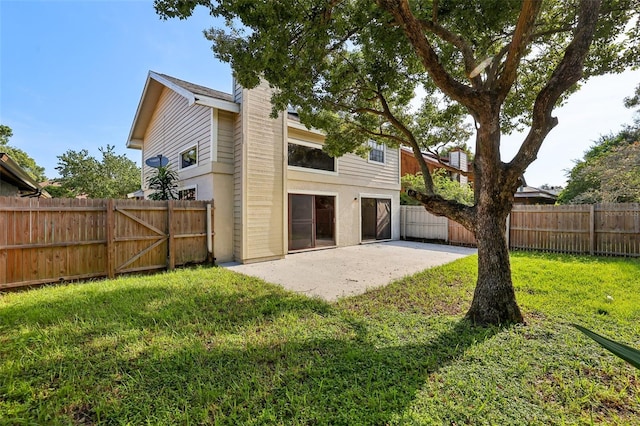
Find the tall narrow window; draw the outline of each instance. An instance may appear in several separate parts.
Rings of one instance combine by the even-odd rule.
[[[385,160],[385,152],[383,143],[378,143],[374,141],[370,140],[368,144],[370,148],[369,155],[369,161],[371,162],[384,164]]]
[[[197,145],[195,145],[180,153],[180,168],[182,169],[196,165],[197,165]]]

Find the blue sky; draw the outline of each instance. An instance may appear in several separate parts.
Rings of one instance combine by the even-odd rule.
[[[155,13],[152,0],[68,1],[0,0],[0,123],[10,126],[15,132],[10,144],[24,150],[46,169],[47,176],[56,177],[57,156],[69,150],[87,149],[92,155],[99,156],[98,148],[110,144],[133,160],[139,162],[140,151],[125,149],[126,142],[148,71],[152,70],[230,93],[232,81],[230,67],[214,59],[209,42],[202,36],[202,30],[223,23],[214,21],[202,7],[190,19],[161,21]],[[529,184],[564,184],[565,172],[600,135],[619,130],[621,126],[632,122],[632,111],[623,108],[622,99],[630,94],[640,81],[640,70],[592,80],[579,92],[572,96],[566,106],[555,111],[561,123],[547,138],[538,158],[525,175]],[[522,136],[512,135],[503,139],[503,157],[507,161],[516,151]]]
[[[149,69],[160,72],[227,92],[231,91],[232,80],[230,67],[216,60],[210,48],[211,43],[203,37],[202,30],[215,24],[204,8],[188,20],[159,20],[151,0],[125,1],[0,1],[0,123],[10,126],[14,134],[9,143],[24,150],[46,169],[47,176],[56,176],[57,156],[67,151],[86,149],[98,157],[98,148],[110,144],[133,160],[140,162],[140,151],[126,149],[125,145]]]

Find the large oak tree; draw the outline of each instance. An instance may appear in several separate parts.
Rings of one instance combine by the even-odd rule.
[[[421,165],[426,188],[424,193],[412,193],[430,212],[454,219],[475,233],[478,243],[478,282],[467,318],[477,323],[488,324],[524,321],[513,289],[505,232],[506,218],[513,204],[513,195],[527,166],[534,161],[545,137],[559,122],[551,113],[585,78],[638,65],[638,20],[633,24],[640,0],[568,0],[564,1],[458,0],[269,0],[155,0],[156,11],[162,18],[187,18],[199,4],[208,8],[213,16],[225,18],[227,26],[204,31],[217,57],[231,63],[236,80],[249,89],[265,78],[276,91],[272,99],[274,115],[294,105],[304,123],[326,131],[325,149],[334,155],[360,151],[368,139],[410,146]],[[438,197],[420,151],[457,137],[462,114],[468,114],[475,124],[475,205],[469,206]],[[526,127],[530,128],[514,158],[503,159],[500,152],[501,134]]]

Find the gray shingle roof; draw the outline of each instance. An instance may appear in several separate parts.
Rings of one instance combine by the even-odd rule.
[[[203,86],[195,84],[182,80],[176,78],[165,74],[157,73],[161,76],[165,78],[173,83],[194,94],[227,101],[234,102],[233,95],[219,91]]]

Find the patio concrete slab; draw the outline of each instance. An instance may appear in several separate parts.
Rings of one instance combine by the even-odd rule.
[[[251,264],[226,263],[219,265],[234,271],[260,278],[268,282],[278,284],[290,290],[312,296],[317,296],[330,301],[343,297],[362,293],[369,289],[385,285],[396,279],[476,253],[476,249],[470,248],[406,241],[393,241],[288,254],[285,259]]]

